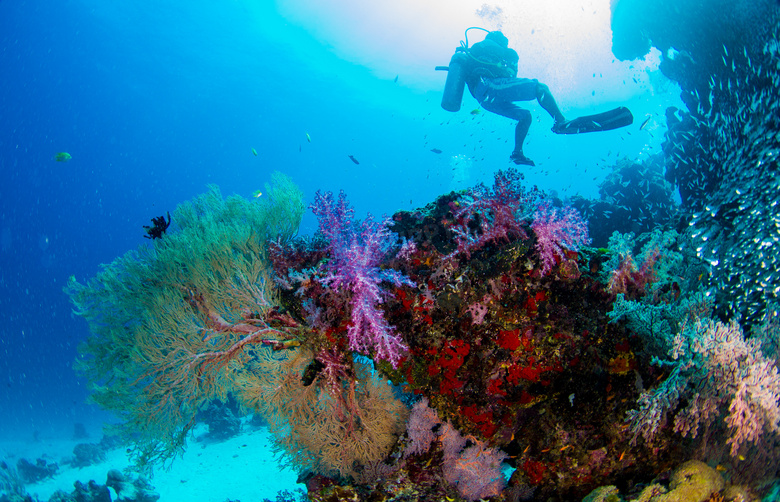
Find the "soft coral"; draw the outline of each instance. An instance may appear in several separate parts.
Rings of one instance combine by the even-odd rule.
[[[545,202],[538,207],[534,215],[534,220],[531,226],[537,238],[536,248],[540,256],[542,263],[541,275],[546,275],[552,268],[556,262],[565,256],[564,249],[577,251],[579,246],[590,242],[587,225],[577,211],[572,207],[553,208],[549,202]]]
[[[496,171],[492,191],[482,184],[470,190],[469,196],[474,200],[462,206],[451,204],[456,222],[452,229],[456,236],[457,249],[446,258],[451,258],[460,253],[468,258],[472,252],[481,248],[490,242],[500,240],[509,241],[511,237],[526,239],[528,236],[522,225],[523,219],[522,211],[539,197],[536,189],[527,192],[521,184],[522,176],[517,170],[511,168],[504,171]]]
[[[311,209],[318,218],[321,233],[327,238],[331,258],[327,265],[327,275],[320,281],[329,288],[350,291],[351,324],[348,328],[349,349],[366,355],[373,349],[378,360],[387,360],[396,368],[407,348],[402,339],[387,322],[378,306],[389,293],[379,286],[382,281],[390,282],[399,287],[403,285],[417,286],[408,278],[396,270],[382,270],[378,267],[382,259],[394,244],[394,240],[385,220],[376,223],[370,215],[360,224],[353,221],[354,209],[349,206],[344,191],[340,192],[337,202],[331,192],[322,193],[318,191]]]

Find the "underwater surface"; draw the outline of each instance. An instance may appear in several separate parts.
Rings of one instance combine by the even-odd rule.
[[[72,455],[24,459],[5,445],[0,451],[0,500],[26,500],[67,465],[77,473],[94,462],[104,466],[92,488],[63,481],[57,500],[154,500],[184,480],[165,481],[163,467],[189,462],[198,442],[248,449],[262,433],[266,465],[247,467],[289,484],[252,495],[273,500],[780,500],[780,330],[776,304],[780,285],[780,6],[773,0],[564,0],[545,2],[296,0],[207,2],[4,1],[0,1],[0,373],[0,445],[76,439]],[[488,31],[503,33],[519,59],[479,55]],[[187,500],[229,500],[237,494],[213,481],[209,492]],[[197,464],[218,477],[225,462],[204,452]],[[518,119],[531,127],[523,145],[515,145]],[[500,102],[513,85],[517,107]],[[462,101],[450,88],[467,82]]]

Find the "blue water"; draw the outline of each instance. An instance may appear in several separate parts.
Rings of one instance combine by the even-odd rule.
[[[439,106],[445,73],[432,71],[435,64],[446,64],[468,23],[492,25],[474,14],[477,4],[449,3],[459,11],[440,18],[395,21],[394,38],[363,45],[360,38],[367,35],[355,17],[376,23],[375,15],[350,8],[349,2],[333,2],[333,16],[293,15],[313,2],[229,1],[5,1],[0,1],[0,331],[0,437],[70,434],[74,423],[98,424],[107,417],[86,402],[87,388],[72,369],[78,343],[89,335],[84,320],[74,316],[62,288],[70,274],[83,281],[96,274],[100,265],[144,243],[142,225],[217,183],[224,194],[238,193],[250,197],[276,169],[290,175],[311,201],[316,190],[345,190],[360,216],[368,211],[376,215],[422,206],[443,192],[491,180],[494,170],[506,167],[513,136],[513,123],[500,117],[470,113],[478,104],[468,95],[459,114],[446,113]],[[595,51],[585,38],[576,50],[593,55],[571,66],[569,48],[558,53],[526,25],[509,43],[521,52],[521,74],[548,82],[566,114],[595,113],[623,103],[629,105],[637,118],[658,117],[645,130],[617,131],[586,137],[556,137],[550,133],[551,119],[534,103],[528,103],[535,119],[525,152],[537,161],[537,168],[527,170],[527,182],[568,195],[596,195],[598,184],[619,155],[637,158],[658,151],[663,129],[659,129],[664,106],[677,100],[675,86],[658,81],[653,61],[616,63],[607,50]],[[408,33],[431,29],[428,23],[438,23],[430,48]],[[300,232],[311,233],[317,222],[308,214]],[[73,156],[69,162],[55,162],[54,155],[64,150]],[[540,19],[552,40],[558,28]],[[608,32],[608,18],[589,29]],[[598,3],[602,13],[609,8],[607,1]]]

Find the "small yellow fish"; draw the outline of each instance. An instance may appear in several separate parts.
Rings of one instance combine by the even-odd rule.
[[[469,113],[472,115],[477,115],[481,113],[481,110],[478,108],[476,108]]]
[[[252,193],[252,194],[254,198],[258,198],[262,196],[262,192],[259,190],[257,190]]]
[[[257,156],[258,154],[255,148],[251,148],[251,150],[254,156]]]
[[[54,155],[54,157],[55,161],[60,162],[65,162],[70,161],[72,157],[69,153],[65,152],[59,152]]]
[[[307,141],[310,143],[311,143],[311,138],[308,132],[306,133],[305,133]]]

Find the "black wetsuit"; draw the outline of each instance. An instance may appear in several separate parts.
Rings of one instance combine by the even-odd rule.
[[[523,143],[532,122],[532,114],[514,103],[518,101],[538,100],[541,106],[557,121],[565,120],[547,87],[535,79],[517,78],[519,56],[515,50],[502,46],[489,38],[475,44],[469,49],[470,61],[465,80],[472,95],[486,110],[518,121],[515,137],[515,152],[521,153]]]
[[[522,122],[527,122],[530,126],[531,118],[531,113],[527,110],[516,105],[515,101],[527,101],[537,99],[538,79],[516,78],[519,58],[517,52],[510,48],[501,46],[492,40],[486,40],[473,45],[469,51],[471,57],[469,70],[466,78],[466,82],[472,95],[488,111]]]

